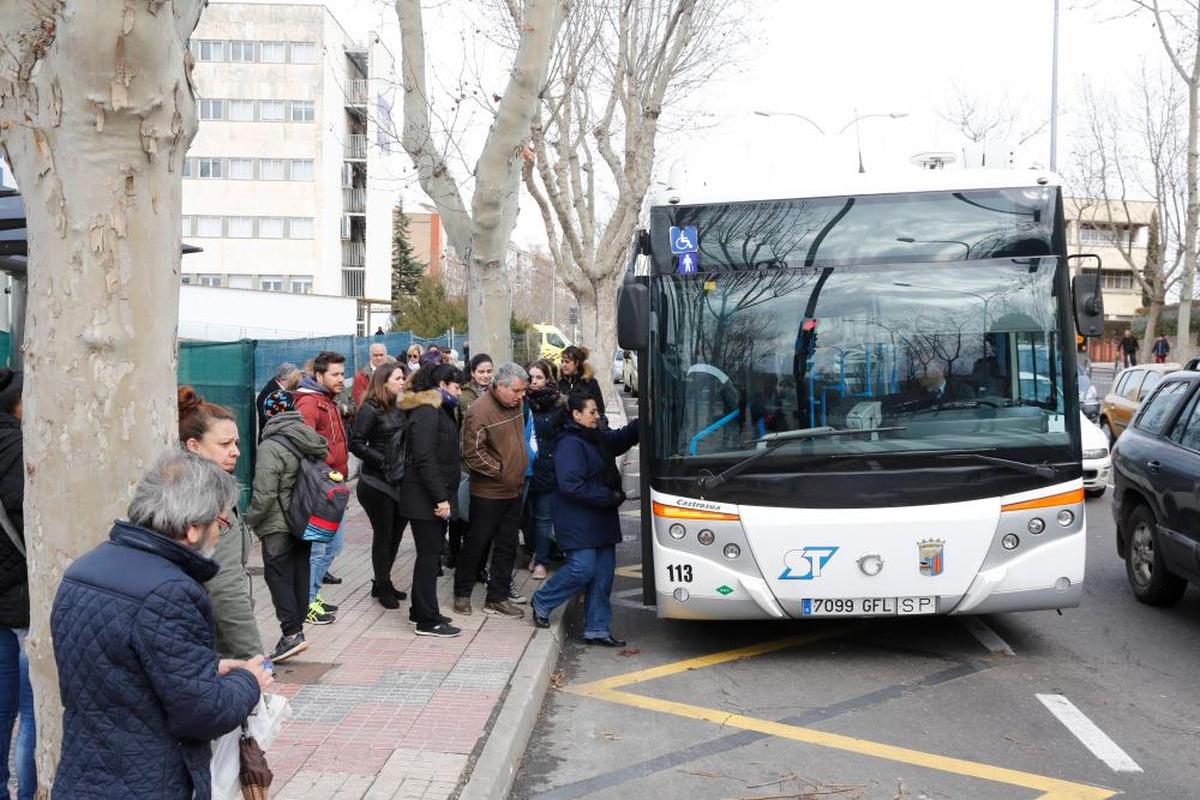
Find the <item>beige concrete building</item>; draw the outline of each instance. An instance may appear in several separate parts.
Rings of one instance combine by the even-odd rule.
[[[1146,262],[1151,216],[1156,204],[1150,201],[1133,201],[1112,204],[1111,223],[1108,210],[1101,199],[1068,197],[1063,199],[1069,253],[1093,253],[1101,257],[1102,265],[1101,273],[1107,320],[1131,321],[1143,306],[1143,294],[1129,261],[1141,271]]]
[[[359,298],[358,333],[369,332],[389,320],[372,314],[372,301],[390,298],[391,211],[395,200],[394,187],[376,180],[376,163],[394,157],[391,116],[396,91],[390,54],[374,35],[355,41],[337,20],[333,5],[248,2],[210,2],[191,41],[201,123],[184,167],[183,239],[205,250],[183,260],[183,283],[267,291],[348,296]]]

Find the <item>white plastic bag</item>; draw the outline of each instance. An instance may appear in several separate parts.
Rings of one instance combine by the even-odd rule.
[[[239,777],[240,765],[239,742],[243,735],[242,725],[212,742],[213,753],[210,767],[212,786],[212,800],[241,800],[242,795]],[[285,696],[274,694],[264,694],[246,721],[246,733],[256,739],[259,745],[265,752],[281,730],[283,724],[291,715],[290,704]]]

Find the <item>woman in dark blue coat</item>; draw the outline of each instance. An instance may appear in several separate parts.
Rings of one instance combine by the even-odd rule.
[[[532,415],[537,449],[536,458],[532,465],[533,473],[528,485],[528,513],[531,520],[534,555],[530,565],[531,578],[541,581],[547,577],[552,535],[552,507],[555,484],[554,456],[559,432],[562,426],[565,401],[554,379],[554,366],[546,360],[540,360],[529,367],[530,385],[526,400]]]
[[[610,596],[615,572],[615,546],[622,540],[618,509],[625,499],[615,458],[638,443],[639,431],[637,420],[617,431],[600,429],[600,414],[596,402],[590,395],[575,391],[568,399],[568,417],[559,435],[555,455],[555,494],[553,500],[553,522],[559,546],[567,554],[564,566],[533,595],[532,604],[535,625],[547,628],[552,610],[582,590],[587,592],[584,643],[623,648],[625,642],[614,637],[610,629],[612,614]]]

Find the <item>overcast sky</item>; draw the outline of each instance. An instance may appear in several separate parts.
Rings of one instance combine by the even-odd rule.
[[[751,43],[739,60],[723,66],[705,89],[671,99],[682,133],[660,142],[658,168],[664,179],[671,164],[679,163],[690,182],[702,180],[711,186],[802,187],[805,179],[857,170],[855,127],[839,132],[856,114],[905,113],[902,119],[872,118],[860,122],[863,157],[868,172],[905,169],[909,158],[919,151],[950,151],[962,158],[963,139],[939,115],[959,90],[990,104],[1008,103],[1021,111],[1025,128],[1049,119],[1053,0],[837,0],[747,0],[744,29]],[[1127,16],[1132,4],[1124,0],[1061,0],[1059,168],[1068,163],[1080,81],[1085,75],[1096,85],[1122,93],[1144,60],[1157,69],[1163,62],[1161,46],[1147,16]],[[461,14],[456,0],[430,3],[426,28],[434,42],[430,56],[441,80],[454,81],[464,68],[464,42],[475,40],[474,23]],[[373,0],[339,0],[336,12],[353,32],[379,29],[399,53],[392,4]],[[1017,151],[1018,166],[1050,163],[1048,130]],[[523,245],[542,241],[541,223],[527,197],[516,238]],[[483,80],[501,91],[507,73],[498,68]],[[489,121],[482,112],[466,129],[481,137]],[[825,131],[824,137],[809,123],[785,113],[806,115]],[[466,68],[479,59],[480,46],[471,46]],[[410,187],[405,193],[407,206],[416,202],[420,192]],[[1008,152],[1007,143],[996,142],[991,151]],[[766,118],[754,114],[755,110],[784,113]]]

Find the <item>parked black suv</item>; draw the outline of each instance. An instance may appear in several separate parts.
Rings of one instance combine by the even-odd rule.
[[[1194,361],[1184,370],[1166,375],[1151,396],[1143,403],[1131,425],[1118,440],[1112,452],[1114,490],[1112,508],[1117,530],[1117,552],[1125,560],[1128,579],[1136,599],[1152,605],[1171,605],[1181,598],[1189,581],[1200,583],[1200,389],[1200,376]]]

